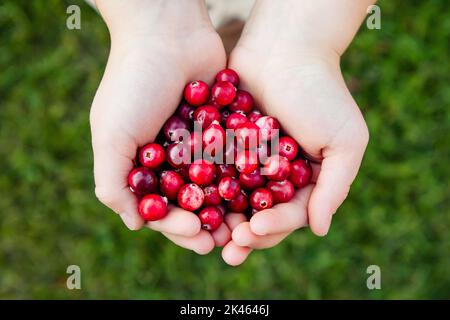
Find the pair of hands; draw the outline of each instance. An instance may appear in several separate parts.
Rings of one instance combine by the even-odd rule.
[[[118,213],[129,229],[136,230],[144,226],[162,233],[177,245],[205,255],[216,246],[223,246],[222,257],[229,265],[238,265],[244,261],[252,249],[270,248],[276,245],[296,229],[309,225],[315,234],[322,236],[328,232],[332,216],[347,196],[350,186],[356,175],[368,140],[368,131],[360,111],[346,87],[339,68],[340,55],[347,45],[344,38],[342,46],[324,45],[316,38],[315,45],[305,45],[305,40],[297,38],[298,31],[281,17],[289,14],[289,7],[279,1],[261,0],[255,6],[240,40],[229,59],[228,66],[239,73],[243,89],[251,92],[262,111],[279,119],[287,133],[297,140],[307,155],[313,160],[313,184],[298,191],[291,202],[277,205],[256,215],[248,222],[242,214],[232,213],[225,216],[225,223],[213,233],[201,230],[200,222],[195,214],[173,207],[165,218],[159,221],[144,223],[137,211],[137,200],[127,186],[127,175],[132,168],[137,148],[153,140],[164,123],[177,108],[185,84],[198,78],[211,84],[216,73],[228,64],[221,39],[210,23],[204,3],[199,0],[182,2],[160,1],[143,1],[97,0],[96,4],[110,30],[112,43],[108,63],[91,110],[91,119],[96,194],[100,201]]]

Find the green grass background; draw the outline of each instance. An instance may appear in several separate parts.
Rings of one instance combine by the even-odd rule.
[[[103,72],[109,48],[108,32],[99,16],[81,1],[7,1],[0,3],[0,298],[136,298],[140,299],[179,298],[285,298],[289,299],[308,298],[450,298],[449,129],[450,121],[450,2],[443,0],[397,2],[384,0],[379,2],[382,12],[382,30],[370,30],[363,27],[342,60],[345,77],[366,118],[371,134],[371,140],[359,175],[346,202],[335,217],[329,236],[320,239],[307,230],[298,231],[274,249],[254,252],[245,264],[236,268],[225,265],[218,249],[203,257],[175,246],[158,233],[147,230],[132,233],[124,227],[118,217],[96,201],[93,190],[92,159],[88,118],[90,104]],[[70,31],[66,29],[66,7],[72,3],[80,4],[82,12],[82,30]],[[382,273],[382,290],[369,291],[366,287],[366,267],[373,264],[380,265]],[[82,272],[82,290],[66,290],[66,267],[71,264],[80,265]]]

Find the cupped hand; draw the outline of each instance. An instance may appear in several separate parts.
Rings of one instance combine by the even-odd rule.
[[[167,216],[159,221],[144,223],[137,211],[137,198],[129,189],[126,177],[132,168],[138,147],[153,141],[166,120],[172,115],[179,103],[184,86],[187,82],[198,79],[211,83],[217,71],[223,69],[226,63],[225,52],[221,40],[212,27],[202,1],[194,1],[172,8],[175,4],[162,3],[160,7],[140,1],[129,1],[125,7],[120,0],[107,1],[97,1],[97,5],[110,30],[112,43],[109,58],[104,75],[93,102],[90,117],[94,158],[95,192],[100,201],[117,213],[131,230],[136,230],[144,226],[161,232],[176,244],[204,255],[212,250],[215,245],[223,245],[230,240],[230,232],[226,224],[212,234],[201,229],[200,221],[196,215],[179,208],[171,207]]]

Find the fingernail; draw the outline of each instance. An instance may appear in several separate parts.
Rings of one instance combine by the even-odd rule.
[[[131,215],[126,212],[124,212],[120,214],[120,216],[125,225],[131,230],[135,230],[135,226],[134,219]]]

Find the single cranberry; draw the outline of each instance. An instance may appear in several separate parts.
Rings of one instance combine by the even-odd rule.
[[[223,82],[218,82],[212,87],[211,91],[211,95],[214,101],[223,106],[230,104],[235,99],[236,95],[236,89],[234,85],[230,82],[226,81],[221,81]]]
[[[257,210],[262,210],[270,208],[273,206],[273,196],[271,192],[268,189],[264,188],[258,188],[251,193],[249,202],[250,202],[251,207]]]
[[[288,136],[284,136],[279,139],[279,152],[280,156],[284,156],[285,157],[290,161],[294,160],[295,159],[297,155],[299,150],[299,146],[298,145],[294,139]]]
[[[138,208],[139,213],[142,218],[146,221],[154,221],[159,220],[163,218],[167,215],[167,200],[157,194],[150,194],[145,196],[140,200]]]
[[[197,81],[193,81],[187,84],[184,90],[184,97],[186,101],[190,104],[194,106],[199,106],[203,104],[208,100],[209,96],[209,88],[207,84],[204,82],[199,80]]]
[[[160,192],[170,200],[176,200],[178,192],[183,185],[184,185],[184,181],[181,174],[171,170],[166,170],[161,173],[160,178]]]
[[[242,150],[237,153],[235,161],[235,165],[238,171],[242,173],[251,173],[257,169],[258,167],[258,160],[257,153],[251,150]]]
[[[205,186],[210,184],[214,181],[216,171],[215,169],[215,165],[207,161],[202,159],[198,159],[193,162],[190,166],[189,171],[189,176],[191,181],[201,186]]]
[[[236,113],[232,113],[228,118],[226,122],[226,128],[229,129],[235,130],[241,125],[247,122],[249,121],[245,115],[245,114],[234,112]]]
[[[205,129],[210,126],[213,121],[218,121],[218,123],[221,119],[221,115],[219,111],[213,106],[209,105],[205,105],[196,109],[194,113],[193,120],[196,121],[200,123],[202,127],[202,129]]]
[[[246,123],[240,125],[235,131],[236,139],[239,146],[246,149],[254,148],[258,145],[259,141],[259,127],[255,124],[250,122],[246,122]]]
[[[269,157],[264,165],[264,170],[263,174],[264,174],[271,180],[281,181],[287,179],[290,173],[291,169],[291,165],[287,158],[282,156],[274,155]]]
[[[224,69],[217,73],[216,77],[215,78],[216,82],[220,82],[225,81],[230,82],[236,87],[238,87],[240,81],[237,72],[231,69]]]
[[[240,111],[246,113],[248,113],[253,109],[254,105],[254,100],[251,94],[246,91],[242,90],[239,90],[236,92],[236,96],[234,100],[229,106],[230,111],[236,112]]]
[[[182,176],[185,181],[189,181],[190,177],[189,176],[189,169],[190,165],[188,164],[184,164],[177,168],[174,168],[174,171]]]
[[[222,152],[226,141],[226,134],[224,129],[220,126],[219,122],[215,121],[213,121],[209,127],[203,132],[203,147],[206,148],[209,146],[212,146],[209,148],[217,147],[215,148],[220,148],[220,150],[215,150]]]
[[[266,186],[267,189],[272,192],[274,202],[275,204],[280,203],[284,203],[290,201],[294,196],[294,185],[288,180],[284,180],[282,181],[269,181]]]
[[[239,213],[244,213],[248,206],[248,197],[245,192],[242,189],[238,196],[228,202],[227,201],[227,206],[230,211],[230,212]]]
[[[228,118],[230,115],[231,114],[229,110],[227,109],[222,109],[220,113],[221,113],[221,121],[220,121],[223,126],[225,126]]]
[[[156,174],[151,169],[144,167],[139,167],[134,169],[129,173],[128,178],[128,183],[131,191],[139,195],[142,195],[152,193],[156,191],[158,184],[158,180]]]
[[[247,190],[253,190],[262,187],[266,184],[266,180],[265,176],[261,174],[261,172],[260,168],[257,168],[256,170],[250,173],[240,173],[239,178],[239,180],[241,187]]]
[[[203,189],[205,197],[204,201],[204,205],[207,206],[216,206],[220,204],[222,200],[222,198],[219,193],[218,188],[216,185],[209,185]]]
[[[298,160],[294,160],[291,164],[291,172],[289,178],[289,180],[293,183],[296,188],[301,188],[309,184],[311,180],[312,174],[312,169],[310,164],[308,161],[301,159],[296,159]]]
[[[219,228],[223,221],[223,216],[221,211],[217,208],[213,206],[203,208],[198,215],[199,218],[201,222],[202,229],[207,230],[212,232],[213,231],[217,230]]]
[[[189,104],[185,101],[182,101],[176,111],[176,114],[182,118],[186,120],[192,120],[193,118],[193,114],[195,110],[195,107]]]
[[[216,165],[216,171],[217,175],[216,177],[216,181],[220,182],[221,179],[225,177],[237,177],[237,173],[235,168],[234,165],[226,164],[218,164],[220,165]]]
[[[219,192],[220,195],[226,200],[230,200],[234,199],[238,195],[240,191],[240,187],[239,183],[237,179],[233,177],[224,177],[220,182],[218,186]]]
[[[179,206],[184,209],[188,211],[194,211],[198,209],[203,205],[204,199],[204,193],[201,187],[194,183],[190,183],[185,185],[179,190],[177,198]]]
[[[215,206],[221,211],[222,215],[225,215],[227,212],[225,206],[222,204]]]
[[[281,127],[280,124],[277,119],[274,118],[269,116],[264,116],[260,118],[254,123],[260,128],[260,130],[262,139],[268,141],[272,140],[273,137],[279,134],[279,131]]]
[[[139,160],[142,165],[149,168],[155,168],[159,166],[164,162],[165,158],[165,152],[164,148],[160,145],[155,143],[151,143],[142,147],[139,152]]]
[[[163,132],[165,136],[168,140],[173,142],[181,140],[181,136],[182,137],[190,130],[190,126],[189,121],[179,116],[175,115],[169,118],[164,125],[163,130]]]
[[[183,143],[176,142],[169,145],[166,150],[166,159],[169,164],[174,168],[179,168],[191,162],[191,153],[189,149],[190,149],[188,145]]]
[[[262,115],[260,111],[256,110],[253,110],[249,113],[248,113],[247,117],[249,121],[254,123],[259,119],[263,116]]]

